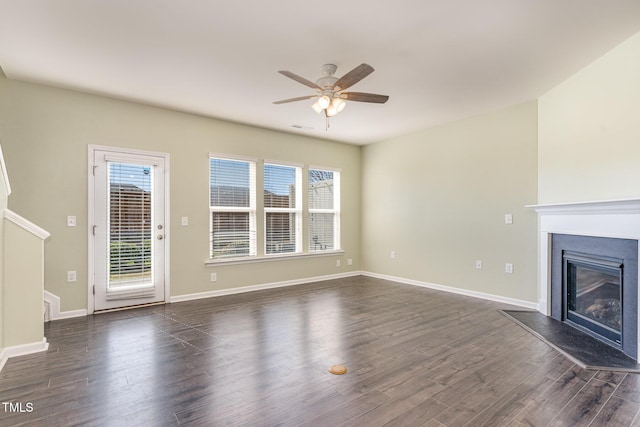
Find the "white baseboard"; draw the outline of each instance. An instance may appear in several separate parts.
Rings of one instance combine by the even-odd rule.
[[[530,309],[538,310],[539,306],[537,303],[505,297],[497,295],[468,290],[398,277],[363,271],[345,273],[312,277],[240,287],[173,296],[168,302],[173,303],[216,297],[277,288],[350,277],[361,275],[417,286],[498,302],[504,303]],[[49,305],[49,319],[54,320],[85,316],[88,314],[87,309],[59,312],[60,298],[45,290],[45,300]]]
[[[233,288],[181,295],[171,297],[169,302],[173,303],[200,299],[204,298],[217,297],[261,290],[271,289],[310,283],[328,280],[338,279],[363,275],[359,270],[354,272],[296,279],[287,281],[277,282]]]
[[[52,317],[51,320],[57,320],[70,318],[79,317],[83,317],[88,315],[88,311],[85,309],[81,309],[77,310],[73,310],[61,312],[60,311],[56,317]]]
[[[86,316],[88,312],[86,309],[75,310],[60,312],[60,298],[56,295],[48,291],[44,290],[43,295],[44,300],[48,307],[47,313],[48,315],[45,321],[64,319],[69,318]]]
[[[417,286],[467,296],[518,306],[525,308],[538,310],[538,305],[536,302],[532,302],[491,294],[452,287],[398,277],[369,272],[362,272],[361,275]]]
[[[4,348],[0,354],[0,371],[1,371],[8,359],[12,357],[20,356],[45,351],[49,348],[49,344],[44,337],[42,342],[37,342],[8,347]]]
[[[537,310],[543,314],[549,316],[551,315],[547,307],[547,301],[542,299],[541,299],[538,304],[537,306]]]

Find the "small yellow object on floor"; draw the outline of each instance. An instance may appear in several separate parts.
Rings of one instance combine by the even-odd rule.
[[[335,375],[342,375],[347,373],[347,369],[345,366],[341,365],[334,365],[329,368],[329,372]]]

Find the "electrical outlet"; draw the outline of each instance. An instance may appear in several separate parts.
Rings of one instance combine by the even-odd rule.
[[[217,273],[211,273],[210,278],[211,282],[216,282],[217,280]]]
[[[475,263],[475,268],[478,269],[482,269],[483,265],[482,266],[482,261],[480,260],[476,260]]]
[[[183,216],[182,218],[181,216],[181,225],[184,226],[188,226],[189,224],[189,218],[187,216]]]
[[[76,216],[67,216],[67,226],[70,227],[74,227],[77,225]]]
[[[337,260],[336,261],[336,267],[340,267],[341,265],[341,260],[339,259]]]
[[[67,282],[76,282],[77,280],[77,275],[76,271],[67,271]]]
[[[511,274],[513,273],[513,264],[511,263],[505,263],[505,272]]]
[[[347,259],[347,265],[349,266],[353,265],[353,260],[351,259]]]
[[[504,217],[504,223],[508,225],[513,224],[513,215],[511,214],[505,214]]]
[[[391,251],[390,256],[391,259],[396,259],[396,253],[395,251]]]

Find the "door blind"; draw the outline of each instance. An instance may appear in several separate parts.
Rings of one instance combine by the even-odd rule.
[[[109,255],[109,273],[107,291],[114,297],[120,297],[124,294],[130,294],[132,289],[153,288],[152,254],[153,250],[152,239],[153,226],[152,222],[152,201],[153,167],[149,165],[143,165],[108,162],[109,180],[108,233]]]

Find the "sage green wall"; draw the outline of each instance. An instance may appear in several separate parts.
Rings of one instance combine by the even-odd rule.
[[[5,186],[5,176],[0,176],[0,355],[5,347],[4,342],[4,211],[8,206],[8,190]],[[2,68],[0,68],[0,99],[4,98],[4,93],[2,81],[5,77]],[[0,150],[2,140],[0,135]],[[0,175],[5,173],[1,170],[0,170]]]
[[[1,201],[0,204],[0,355],[4,347],[4,279],[4,208],[6,208],[6,203],[3,208]]]
[[[7,206],[7,190],[5,187],[3,178],[0,175],[0,355],[4,347],[4,240],[4,211]],[[0,90],[0,96],[3,94]],[[1,169],[0,174],[2,174]]]
[[[170,154],[170,202],[171,292],[174,296],[356,271],[360,270],[360,148],[355,146],[262,129],[99,96],[14,81],[0,77],[0,133],[12,186],[9,207],[50,232],[51,236],[45,243],[45,289],[61,297],[61,311],[87,308],[88,235],[87,230],[87,145],[92,144],[165,152]],[[208,152],[249,156],[261,159],[278,160],[338,168],[342,169],[342,244],[345,255],[277,261],[211,268],[203,264],[208,255]],[[77,270],[78,283],[66,283],[67,270]],[[76,215],[78,227],[66,227],[66,215]],[[190,224],[186,228],[180,225],[181,216],[188,216]],[[213,284],[209,279],[214,270],[219,280]],[[353,258],[353,266],[347,266],[346,258]],[[342,259],[341,267],[336,267],[336,258]]]
[[[533,302],[537,302],[537,215],[523,206],[536,202],[537,192],[537,103],[533,101],[509,108],[426,130],[364,147],[362,159],[362,224],[363,270],[371,272]],[[513,214],[513,225],[505,225],[503,216],[508,213]],[[513,275],[504,273],[506,262],[514,263]],[[483,270],[475,269],[475,260],[483,260]],[[396,252],[396,259],[390,259],[391,250]]]
[[[4,262],[4,207],[0,206],[0,355],[4,348],[4,313],[5,315],[4,306]]]
[[[640,32],[544,95],[539,100],[539,204],[640,197]]]
[[[6,327],[4,334],[4,346],[8,347],[42,342],[44,336],[43,315],[43,298],[42,287],[43,267],[40,261],[42,257],[42,240],[38,237],[23,229],[12,222],[5,220],[3,237],[6,248],[4,255],[4,298],[7,303],[4,309],[4,323]]]

